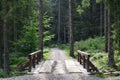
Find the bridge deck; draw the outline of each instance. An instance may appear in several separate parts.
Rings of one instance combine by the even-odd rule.
[[[39,73],[44,73],[59,74],[63,74],[76,73],[80,73],[87,74],[89,73],[85,70],[87,69],[85,69],[75,60],[63,60],[65,61],[57,60],[46,60],[48,61],[44,61],[40,63],[38,63],[40,64],[35,67],[37,68],[33,68],[31,73],[36,74],[37,73],[41,74]]]

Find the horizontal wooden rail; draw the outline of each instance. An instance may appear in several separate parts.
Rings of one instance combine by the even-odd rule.
[[[83,64],[83,67],[87,69],[87,72],[99,72],[97,68],[94,66],[90,60],[90,55],[87,53],[79,50],[77,51],[78,55],[78,63],[79,61],[82,66]]]

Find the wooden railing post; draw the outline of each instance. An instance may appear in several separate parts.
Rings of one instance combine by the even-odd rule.
[[[82,64],[82,60],[81,62],[82,58],[80,53],[79,55],[79,60],[80,64]]]
[[[33,60],[32,58],[33,64],[33,68],[35,68],[35,55],[33,55]]]
[[[40,56],[40,62],[42,58],[42,52],[41,50],[39,54]]]
[[[37,61],[37,65],[39,62],[39,54],[38,56],[39,53],[36,54],[37,58],[36,56]]]
[[[79,59],[80,55],[78,51],[78,62],[80,61],[80,57]]]
[[[83,54],[83,66],[85,69],[85,56]]]
[[[32,64],[32,62],[31,55],[28,56],[29,60],[29,70],[27,71],[31,72]]]
[[[86,68],[88,72],[90,72],[89,65],[89,61],[90,55],[88,55],[86,61]]]

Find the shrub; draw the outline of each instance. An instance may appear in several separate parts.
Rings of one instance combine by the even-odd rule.
[[[77,42],[75,42],[75,51],[80,50],[90,52],[99,52],[104,50],[104,38],[100,37],[95,37],[97,38],[92,39],[94,38],[89,38],[88,40]]]
[[[8,76],[7,75],[3,69],[0,69],[0,78],[4,78]]]
[[[49,58],[50,54],[50,49],[48,48],[44,48],[43,60],[47,60]]]

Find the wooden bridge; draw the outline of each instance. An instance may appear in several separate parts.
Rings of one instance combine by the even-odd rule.
[[[77,51],[78,55],[78,60],[69,59],[61,60],[63,61],[59,60],[53,60],[55,59],[51,60],[43,61],[42,60],[41,50],[34,52],[29,54],[28,57],[29,61],[25,64],[23,65],[19,65],[19,70],[22,71],[27,70],[32,73],[53,73],[54,68],[55,68],[56,65],[58,70],[58,73],[67,73],[65,72],[70,73],[86,73],[84,74],[93,73],[97,73],[99,72],[97,68],[94,66],[90,60],[90,55],[88,53],[80,51],[80,50]],[[65,66],[64,70],[61,65],[62,64],[63,64],[63,62]],[[59,55],[58,53],[57,55]]]

